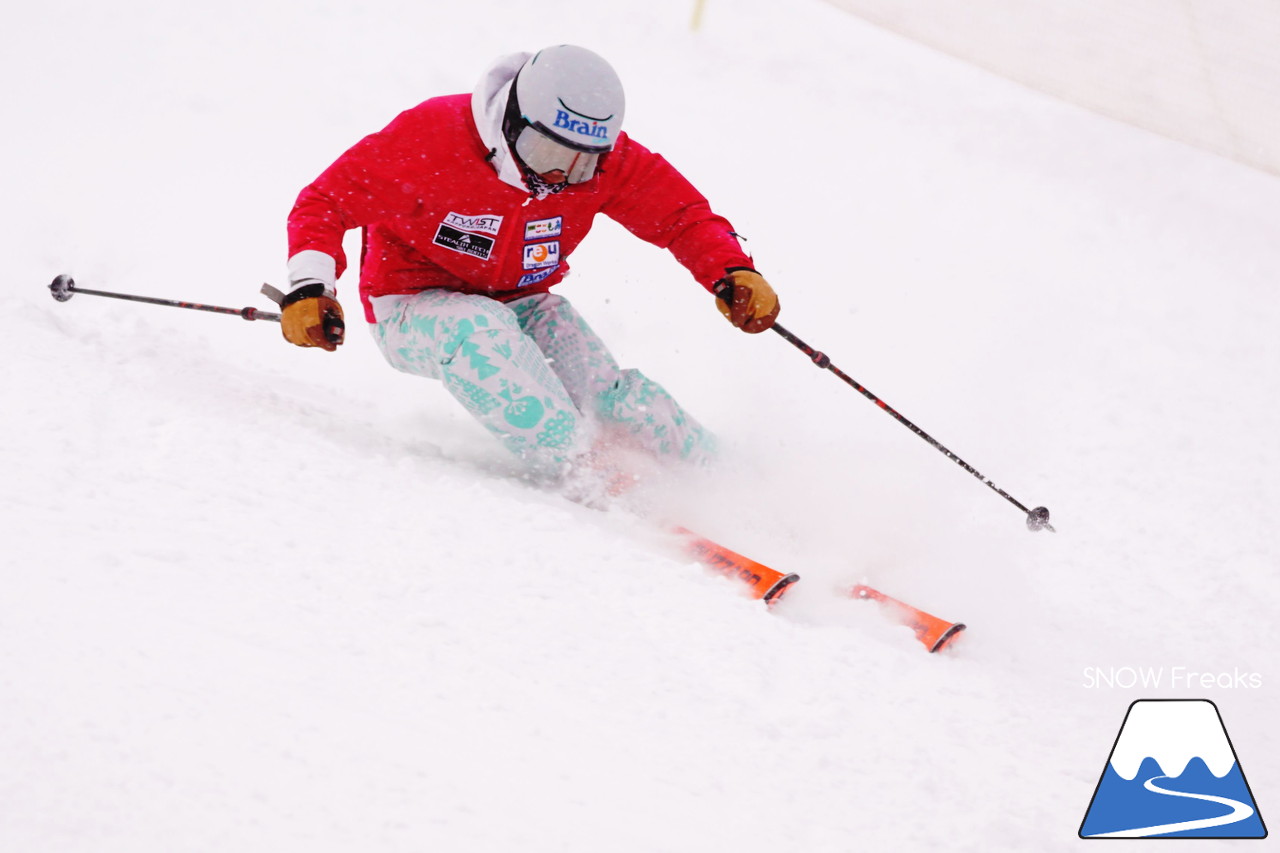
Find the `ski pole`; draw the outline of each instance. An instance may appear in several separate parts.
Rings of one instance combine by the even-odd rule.
[[[131,301],[225,314],[238,315],[249,321],[258,320],[280,322],[280,314],[264,311],[251,307],[241,309],[213,306],[190,302],[85,289],[76,287],[73,278],[68,275],[58,275],[49,286],[54,299],[61,302],[68,301],[74,294],[82,294],[114,298]]]
[[[278,313],[265,311],[252,307],[238,309],[183,301],[86,289],[76,287],[72,277],[66,274],[57,276],[49,286],[54,299],[60,302],[66,302],[76,294],[82,294],[113,298],[137,302],[239,316],[248,321],[260,320],[279,323],[282,316]],[[330,341],[341,343],[343,329],[341,321],[333,320],[326,324],[325,332]]]
[[[1035,531],[1045,529],[1056,532],[1049,520],[1049,510],[1043,506],[1030,509],[991,481],[958,456],[912,422],[903,416],[866,388],[835,366],[826,354],[813,348],[779,324],[775,323],[770,328],[806,355],[816,366],[830,371],[962,468],[974,476],[1025,514],[1028,530]],[[733,284],[723,281],[716,284],[715,295],[731,303]]]

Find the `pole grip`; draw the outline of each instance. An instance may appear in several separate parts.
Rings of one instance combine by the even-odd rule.
[[[328,341],[336,345],[342,345],[345,335],[345,324],[343,320],[335,316],[329,316],[325,318],[324,329],[324,333]]]

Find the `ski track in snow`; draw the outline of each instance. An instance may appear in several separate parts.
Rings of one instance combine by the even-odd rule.
[[[1278,180],[1038,96],[866,25],[822,3],[708,2],[701,32],[689,32],[689,3],[541,4],[536,16],[498,0],[476,0],[462,16],[404,0],[89,6],[58,0],[15,8],[4,92],[4,337],[0,592],[0,849],[46,851],[404,850],[639,851],[1054,850],[1076,846],[1075,832],[1132,691],[1084,689],[1083,667],[1144,665],[1262,673],[1259,690],[1214,691],[1261,802],[1280,785],[1272,706],[1280,550],[1271,528],[1277,502],[1280,363]],[[680,167],[740,229],[783,300],[782,323],[1027,506],[1048,505],[1059,533],[1028,534],[1017,510],[778,338],[734,333],[674,261],[605,221],[577,253],[563,289],[627,365],[656,377],[724,439],[726,459],[717,472],[649,486],[647,504],[755,558],[805,578],[773,616],[689,562],[643,520],[571,506],[520,481],[515,464],[435,386],[391,371],[359,327],[337,355],[288,348],[271,325],[84,296],[55,305],[44,286],[64,271],[89,288],[260,308],[259,283],[283,276],[284,218],[298,190],[346,147],[421,98],[469,88],[494,55],[568,40],[611,57],[628,87],[629,131]],[[952,653],[934,656],[872,609],[830,594],[857,581],[969,627]],[[351,274],[340,285],[350,318],[358,312]],[[1142,693],[1183,697],[1198,684]]]

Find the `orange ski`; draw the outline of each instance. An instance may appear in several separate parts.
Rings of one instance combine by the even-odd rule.
[[[936,652],[948,645],[966,626],[962,623],[952,623],[915,608],[865,585],[855,585],[850,592],[855,599],[873,600],[881,604],[887,614],[896,621],[912,629],[918,638],[931,653]]]
[[[745,584],[751,597],[765,602],[771,606],[781,599],[791,585],[800,578],[795,574],[784,574],[691,531],[682,527],[676,527],[673,531],[684,539],[686,551],[707,567]]]
[[[799,580],[799,575],[782,573],[683,527],[678,526],[671,529],[683,540],[686,551],[706,567],[744,583],[750,596],[771,606],[781,599],[794,583]],[[936,652],[947,646],[966,626],[962,623],[949,622],[906,604],[865,585],[856,585],[850,591],[852,598],[877,601],[891,618],[913,630],[916,636],[929,652]]]

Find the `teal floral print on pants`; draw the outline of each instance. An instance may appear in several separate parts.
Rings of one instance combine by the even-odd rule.
[[[462,406],[509,449],[536,469],[553,475],[593,447],[603,430],[627,435],[629,441],[657,457],[700,463],[714,457],[715,438],[689,416],[663,387],[635,370],[622,370],[604,344],[566,299],[553,294],[537,294],[505,304],[483,296],[429,289],[417,294],[375,298],[374,338],[388,363],[403,372],[439,380]]]

